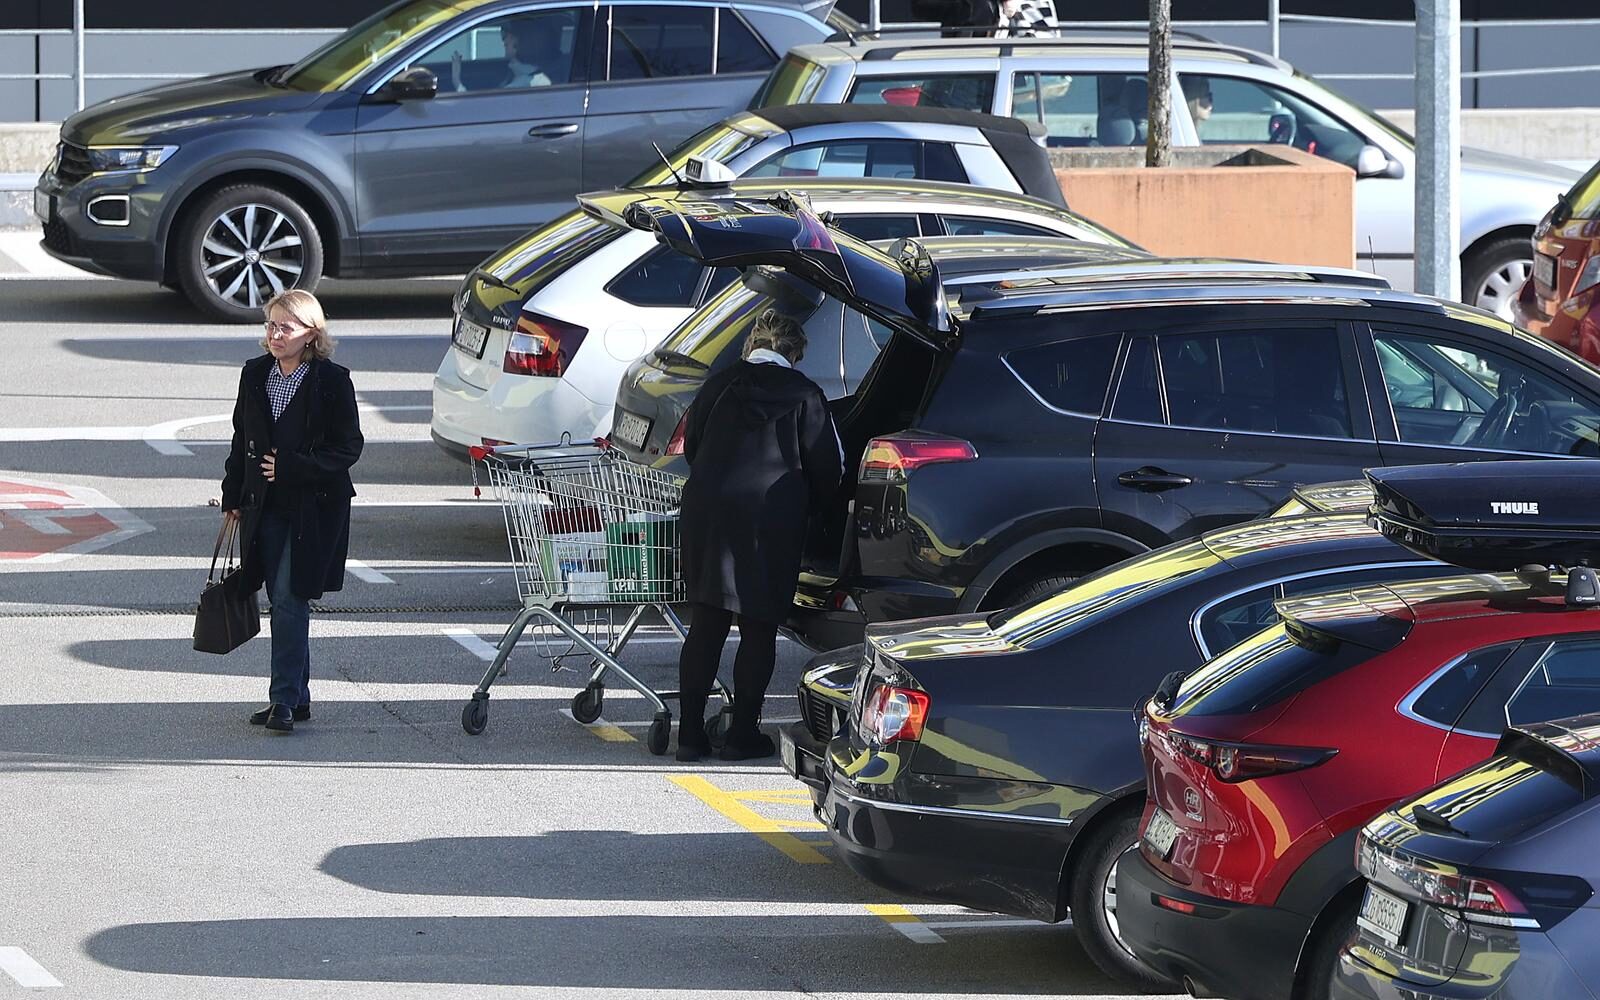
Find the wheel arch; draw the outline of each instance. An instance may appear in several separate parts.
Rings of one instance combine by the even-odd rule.
[[[1365,884],[1354,867],[1354,846],[1360,827],[1354,827],[1336,836],[1307,859],[1290,879],[1279,896],[1277,906],[1312,917],[1310,928],[1301,943],[1294,967],[1295,996],[1301,996],[1308,950],[1348,901],[1359,896]]]
[[[225,168],[198,179],[184,189],[168,211],[159,239],[163,250],[163,280],[169,282],[176,279],[176,247],[186,224],[195,207],[211,194],[230,185],[252,183],[276,189],[295,199],[310,215],[321,239],[324,274],[336,276],[341,269],[344,235],[350,230],[344,204],[321,179],[275,160],[252,164],[231,163]]]
[[[1099,568],[1128,557],[1149,551],[1149,547],[1127,536],[1098,528],[1059,528],[1041,532],[1018,542],[994,556],[965,590],[958,606],[960,612],[977,611],[992,594],[1002,594],[1024,579],[1052,572],[1082,572]]]
[[[1504,239],[1513,238],[1531,240],[1535,228],[1533,224],[1518,223],[1505,225],[1482,234],[1462,249],[1460,257],[1463,265],[1491,244]]]
[[[1080,860],[1091,835],[1105,825],[1142,811],[1145,799],[1145,785],[1141,782],[1107,795],[1099,802],[1077,818],[1059,876],[1055,920],[1060,921],[1066,918]]]

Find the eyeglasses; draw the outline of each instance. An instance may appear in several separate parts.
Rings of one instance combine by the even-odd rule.
[[[268,336],[277,335],[288,337],[293,336],[311,328],[293,323],[283,323],[272,321],[268,321],[263,324]]]

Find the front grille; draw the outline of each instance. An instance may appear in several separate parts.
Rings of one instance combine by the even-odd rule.
[[[66,226],[59,217],[54,217],[43,224],[43,244],[49,249],[63,255],[74,256],[72,237]]]
[[[802,717],[810,734],[821,743],[825,743],[832,739],[837,729],[836,717],[833,707],[830,703],[802,685],[799,689],[799,700]]]
[[[58,146],[57,162],[55,168],[56,175],[63,185],[70,186],[89,176],[93,172],[86,148],[62,140]]]

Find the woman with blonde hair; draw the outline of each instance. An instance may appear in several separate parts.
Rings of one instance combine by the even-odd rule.
[[[265,305],[265,354],[244,363],[233,418],[233,436],[222,485],[223,516],[238,521],[244,586],[252,590],[265,583],[271,604],[271,669],[268,706],[252,714],[249,721],[278,733],[292,733],[295,722],[310,719],[309,662],[309,601],[342,588],[348,542],[351,498],[355,495],[349,471],[360,455],[364,444],[349,370],[329,360],[334,347],[320,303],[309,291],[289,289]]]

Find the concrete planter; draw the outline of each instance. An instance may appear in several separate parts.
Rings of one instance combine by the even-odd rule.
[[[1069,207],[1161,255],[1232,257],[1278,262],[1353,267],[1355,259],[1355,174],[1351,169],[1288,146],[1213,146],[1174,149],[1172,166],[1158,169],[1144,167],[1144,148],[1091,148],[1051,149],[1051,158]]]

